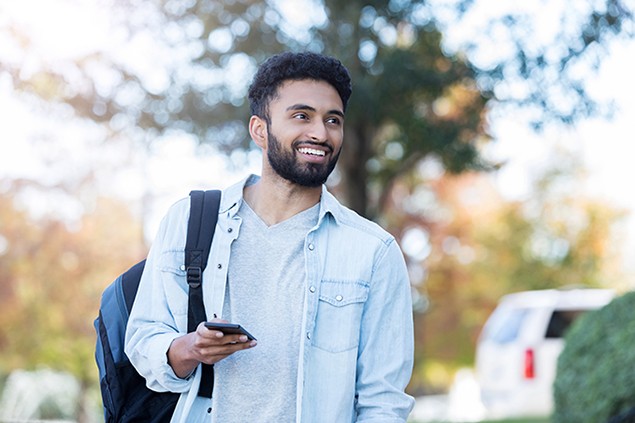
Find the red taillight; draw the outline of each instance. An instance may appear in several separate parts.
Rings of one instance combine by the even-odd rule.
[[[531,379],[535,378],[535,360],[534,353],[533,349],[529,349],[525,350],[524,363],[524,375],[525,379]]]

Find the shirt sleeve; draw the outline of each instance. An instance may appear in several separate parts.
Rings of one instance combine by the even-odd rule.
[[[163,219],[154,242],[150,250],[140,282],[138,291],[129,318],[126,333],[125,352],[138,373],[145,378],[148,388],[161,392],[184,392],[189,390],[192,378],[182,379],[176,376],[167,359],[167,352],[173,340],[187,332],[181,320],[176,318],[169,305],[168,294],[174,297],[183,297],[184,277],[181,285],[171,280],[165,282],[163,268],[166,264],[166,251],[171,252],[168,257],[179,257],[183,255],[185,237],[181,222],[187,222],[188,209],[181,202],[174,205]],[[180,251],[174,251],[173,245],[182,245]],[[185,307],[187,303],[187,291],[185,291]],[[182,237],[182,243],[174,242]],[[173,263],[173,267],[179,264]]]
[[[414,335],[412,309],[411,288],[403,255],[393,238],[376,262],[372,277],[370,294],[363,313],[357,367],[356,393],[357,397],[357,422],[406,422],[415,400],[404,392],[412,374],[414,351]]]

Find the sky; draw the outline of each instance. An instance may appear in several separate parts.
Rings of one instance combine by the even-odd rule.
[[[2,134],[0,141],[0,177],[23,177],[45,180],[49,184],[70,179],[88,168],[97,168],[109,176],[101,189],[135,197],[145,189],[151,191],[158,200],[147,225],[148,233],[153,233],[161,215],[173,201],[186,195],[182,187],[225,186],[240,179],[247,171],[257,171],[260,159],[257,153],[236,153],[232,160],[246,165],[236,170],[229,162],[210,151],[203,153],[196,151],[196,139],[183,135],[168,140],[153,150],[150,159],[133,146],[123,143],[113,143],[105,148],[99,144],[104,132],[89,123],[70,125],[62,119],[49,116],[30,102],[15,96],[11,81],[0,76],[0,115]],[[599,99],[613,99],[619,108],[612,120],[588,119],[566,129],[551,129],[541,134],[532,131],[521,114],[500,117],[490,123],[494,142],[487,148],[486,155],[507,163],[493,178],[504,197],[521,200],[530,194],[531,181],[559,157],[553,152],[563,149],[577,155],[589,171],[584,187],[587,193],[616,206],[625,208],[635,215],[635,194],[628,188],[635,177],[635,136],[635,99],[632,76],[635,72],[635,41],[610,45],[611,55],[602,63],[598,73],[588,76],[590,92]],[[0,62],[22,63],[24,74],[36,73],[44,62],[63,67],[63,61],[106,50],[148,76],[150,85],[159,90],[166,82],[166,77],[156,70],[156,63],[166,64],[178,59],[149,49],[151,41],[140,36],[134,43],[127,43],[124,35],[111,31],[112,17],[96,7],[94,0],[0,0]],[[448,50],[459,48],[462,42],[479,33],[484,14],[497,10],[492,0],[480,0],[474,16],[461,25],[446,24],[444,42]],[[12,44],[2,29],[10,24],[31,38],[29,50]],[[542,29],[536,32],[547,43],[558,23],[547,18],[538,18]],[[296,9],[285,6],[285,14],[297,22],[306,22],[306,0]],[[635,216],[628,219],[629,253],[635,252]],[[33,195],[25,201],[38,204],[45,214],[49,200]],[[62,212],[72,216],[82,213],[81,205],[70,203]],[[548,7],[565,8],[568,0],[551,0]],[[509,4],[523,4],[538,13],[544,11],[531,5],[548,3],[538,1]],[[106,73],[99,73],[103,85],[113,84]],[[481,61],[500,49],[485,48]],[[325,19],[317,15],[313,20]]]

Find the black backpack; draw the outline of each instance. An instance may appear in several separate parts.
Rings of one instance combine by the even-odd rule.
[[[124,352],[125,332],[128,319],[138,288],[145,263],[144,259],[132,267],[121,275],[105,289],[102,295],[99,315],[94,324],[97,335],[95,357],[99,371],[105,423],[143,422],[169,422],[173,413],[180,394],[168,392],[156,392],[147,388],[145,379],[135,371]],[[191,191],[190,196],[190,212],[185,250],[185,264],[189,289],[188,314],[188,332],[194,331],[199,323],[206,320],[202,294],[202,275],[206,265],[217,221],[220,199],[220,191]],[[213,386],[213,366],[203,365],[203,372],[198,395],[211,398]]]

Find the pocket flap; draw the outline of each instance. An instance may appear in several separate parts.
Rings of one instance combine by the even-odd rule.
[[[342,307],[354,303],[366,302],[368,296],[369,288],[367,284],[359,282],[322,281],[320,291],[319,299],[332,305],[338,307]]]

